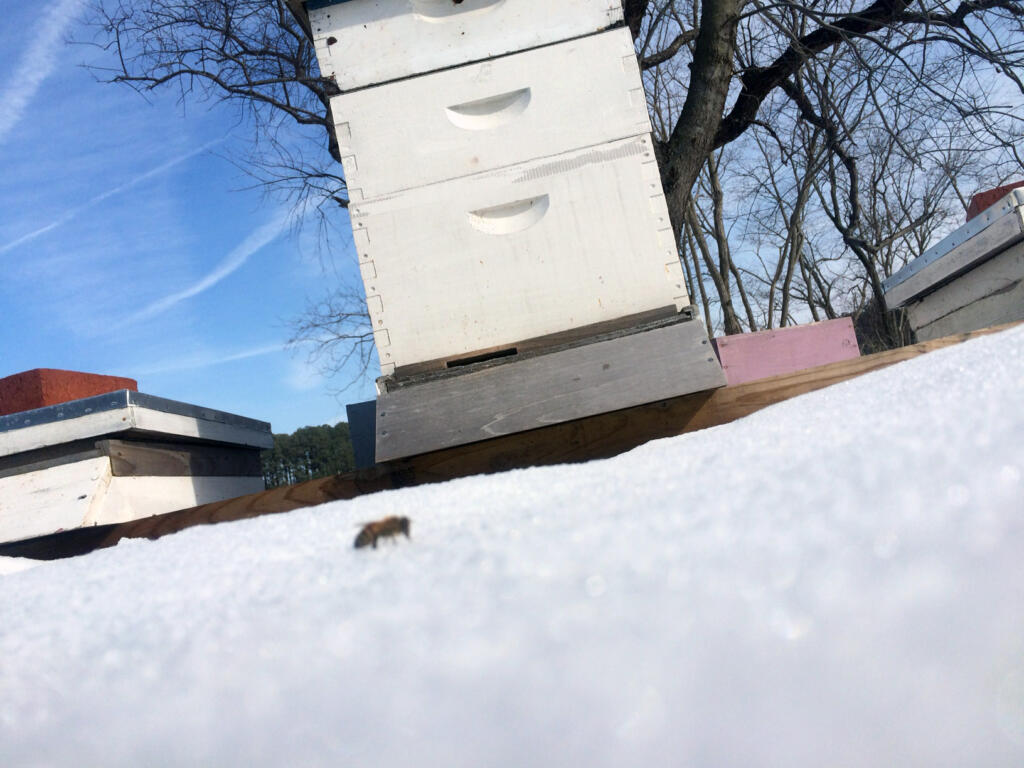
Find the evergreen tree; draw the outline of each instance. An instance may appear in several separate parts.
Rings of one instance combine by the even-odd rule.
[[[348,423],[341,422],[333,426],[326,425],[302,427],[291,434],[274,434],[274,447],[262,453],[263,474],[267,489],[350,471],[355,467]]]

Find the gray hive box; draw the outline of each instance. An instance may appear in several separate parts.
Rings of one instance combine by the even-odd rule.
[[[1024,188],[1013,190],[945,238],[884,282],[886,303],[890,309],[905,307],[911,325],[920,341],[1024,319]]]
[[[259,452],[274,445],[269,423],[126,390],[122,390],[0,417],[0,543],[15,542],[90,526],[124,522],[264,490]]]

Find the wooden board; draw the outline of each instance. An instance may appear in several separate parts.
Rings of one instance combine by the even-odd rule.
[[[164,474],[174,463],[165,456],[148,455],[143,451],[131,451],[128,455],[142,459],[138,466],[132,466],[123,458],[112,459],[105,455],[68,462],[0,478],[0,542],[16,541],[84,527],[120,523],[263,490],[264,486],[262,476],[179,476]],[[125,475],[124,470],[155,469],[154,475]]]
[[[50,446],[32,451],[4,456],[0,456],[0,478],[46,469],[50,467],[98,457],[102,455],[93,438]]]
[[[651,126],[630,30],[622,28],[490,61],[482,62],[334,97],[331,104],[350,199],[356,202],[403,190],[651,132]]]
[[[331,3],[320,0],[306,0],[320,72],[326,77],[333,77],[342,92],[532,48],[596,32],[623,21],[621,0],[513,0],[461,0],[457,3],[447,0],[351,0]]]
[[[733,385],[857,357],[860,353],[852,320],[850,316],[811,324],[719,337],[712,340],[729,385]]]
[[[0,478],[0,542],[26,539],[78,527],[95,514],[103,503],[111,477],[110,463],[107,457],[99,456],[57,466]]]
[[[725,379],[700,320],[692,319],[488,367],[417,383],[380,394],[377,399],[375,459],[380,462],[551,425],[680,395],[725,386]]]
[[[0,457],[12,457],[18,454],[39,451],[78,441],[136,433],[145,433],[155,439],[216,442],[258,449],[272,448],[273,438],[268,423],[236,415],[122,389],[118,392],[82,399],[48,407],[0,417]]]
[[[192,476],[113,476],[105,498],[81,524],[91,525],[126,522],[164,514],[184,505],[194,506],[237,497],[244,494],[262,491],[265,487],[263,477],[243,476],[218,476],[214,477]]]
[[[259,451],[255,449],[220,446],[115,440],[98,441],[97,446],[102,453],[110,457],[114,476],[152,476],[263,477]]]
[[[1024,278],[1024,242],[996,255],[962,275],[951,283],[907,306],[910,324],[915,330],[923,330],[948,314],[991,297],[1012,295]],[[1014,310],[1024,311],[1024,307],[1011,300],[1003,302],[1011,314],[1001,318],[997,316],[990,322],[974,328],[957,328],[956,331],[972,331],[1001,323],[1009,323],[1021,318],[1013,315]],[[919,339],[924,339],[919,332]]]
[[[964,332],[990,326],[996,322],[1004,322],[1024,319],[1024,279],[1020,279],[1004,288],[945,315],[931,323],[915,329],[918,339],[922,341],[938,338],[956,332]]]
[[[115,544],[123,538],[157,538],[197,525],[219,523],[278,513],[375,492],[524,467],[593,460],[613,456],[654,439],[669,437],[734,421],[773,404],[940,349],[1011,327],[1017,323],[943,338],[898,349],[707,392],[697,393],[505,437],[444,450],[371,468],[301,483],[123,524],[99,527],[0,546],[0,555],[45,558],[67,557]]]
[[[1024,208],[1014,207],[999,216],[986,226],[939,258],[928,261],[927,265],[912,271],[906,279],[894,284],[890,282],[899,277],[899,272],[886,283],[885,301],[890,309],[903,306],[912,300],[938,288],[976,265],[1016,244],[1024,238]],[[961,229],[968,231],[975,226],[973,222]],[[978,222],[990,214],[986,213],[978,217]],[[928,257],[927,252],[921,259]],[[956,232],[949,237],[956,237]]]

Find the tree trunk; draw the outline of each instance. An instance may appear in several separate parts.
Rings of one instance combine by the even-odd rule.
[[[702,5],[700,23],[695,42],[687,95],[679,118],[669,139],[661,149],[662,175],[670,216],[677,238],[681,233],[691,192],[703,165],[714,146],[715,135],[721,121],[732,76],[737,26],[742,0],[706,0]]]

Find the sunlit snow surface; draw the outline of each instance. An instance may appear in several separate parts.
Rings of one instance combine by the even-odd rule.
[[[133,766],[1024,766],[1024,327],[936,353],[775,406],[729,426],[653,443],[610,461],[509,473],[393,492],[235,524],[196,528],[155,542],[141,541],[0,577],[0,765]],[[413,539],[358,552],[351,547],[359,523],[390,514],[410,515]]]

